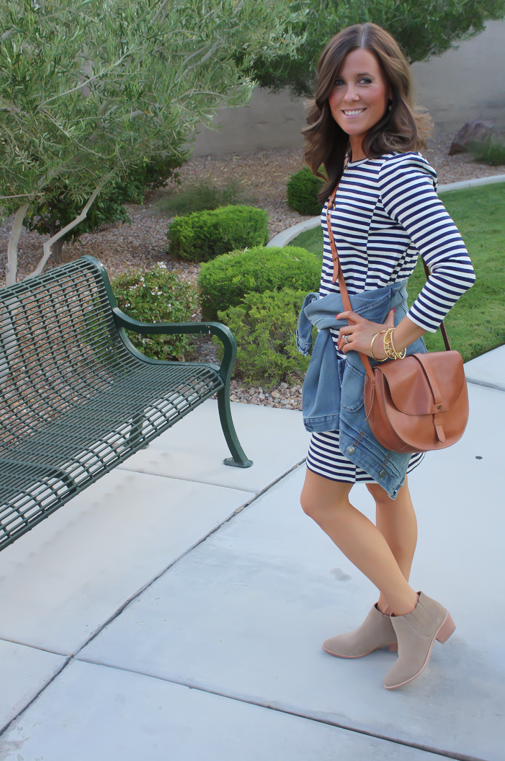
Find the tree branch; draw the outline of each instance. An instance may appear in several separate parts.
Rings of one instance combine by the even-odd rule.
[[[6,271],[6,285],[9,286],[16,283],[17,275],[18,251],[18,244],[23,225],[23,221],[30,203],[24,203],[19,208],[16,214],[9,239],[8,247]]]
[[[26,193],[14,195],[4,196],[0,196],[0,200],[7,200],[19,198],[24,198],[24,197],[32,199],[36,197],[36,193],[30,192],[32,193]]]
[[[44,267],[51,255],[51,246],[68,232],[85,219],[90,208],[100,191],[104,183],[102,182],[96,187],[81,213],[71,222],[65,227],[58,232],[43,245],[44,254],[37,267],[28,277],[33,277],[39,275],[43,271]]]
[[[100,159],[106,158],[102,155],[97,153],[91,149],[82,144],[76,139],[71,136],[65,128],[60,125],[49,113],[44,110],[40,112],[53,123],[55,127],[65,135],[69,140],[73,140],[74,144],[78,146],[81,150],[91,154]]]
[[[219,49],[220,44],[215,44],[210,48],[206,54],[201,60],[194,64],[188,67],[175,79],[174,84],[178,85],[185,76],[191,71],[197,67],[202,65],[208,61],[211,58],[215,51]]]
[[[135,51],[130,51],[126,53],[119,59],[102,71],[99,72],[73,88],[50,98],[39,105],[36,110],[40,110],[49,103],[56,99],[61,98],[78,90],[80,90],[96,79],[111,71],[122,63],[123,60]]]
[[[168,4],[169,0],[166,0],[162,3],[161,3],[156,12],[153,18],[150,23],[151,26],[155,24],[160,16],[164,13],[165,9]]]

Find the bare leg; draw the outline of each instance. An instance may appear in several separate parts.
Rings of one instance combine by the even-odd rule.
[[[340,483],[321,477],[307,469],[305,481],[301,496],[302,508],[328,535],[352,563],[362,571],[377,587],[396,615],[404,615],[412,611],[417,603],[417,594],[409,585],[399,566],[387,541],[379,529],[365,516],[350,504],[348,496],[353,484]]]
[[[410,572],[417,541],[417,522],[407,482],[399,491],[396,500],[390,499],[386,491],[377,484],[367,484],[368,490],[376,502],[376,525],[386,540],[406,580],[409,580]],[[378,604],[379,610],[384,613],[391,613],[390,606],[381,592]]]

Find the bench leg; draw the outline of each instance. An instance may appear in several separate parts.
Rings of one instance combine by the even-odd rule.
[[[137,443],[140,439],[142,434],[143,426],[145,419],[144,414],[139,414],[131,419],[131,430],[127,436],[127,440],[132,448],[133,450],[137,445]],[[140,449],[146,449],[148,446],[148,444],[144,444]]]
[[[231,458],[227,458],[223,461],[226,465],[243,468],[247,468],[252,466],[253,462],[247,458],[241,446],[237,436],[231,414],[231,410],[229,398],[229,390],[225,387],[218,392],[218,405],[220,420],[225,438],[232,456]]]

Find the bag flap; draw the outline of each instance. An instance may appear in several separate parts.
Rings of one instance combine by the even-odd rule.
[[[441,395],[441,404],[440,411],[448,411],[459,397],[466,382],[461,355],[456,350],[423,354],[422,356],[429,369],[427,373],[415,354],[409,356],[402,360],[391,361],[374,368],[374,373],[381,372],[387,383],[393,403],[397,409],[405,414],[412,415],[433,414],[434,398],[429,379],[430,374],[434,377]]]

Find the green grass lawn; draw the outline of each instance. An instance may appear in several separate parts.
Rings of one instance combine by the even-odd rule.
[[[446,323],[452,347],[460,352],[466,361],[505,343],[505,183],[497,183],[469,189],[445,192],[440,197],[461,233],[473,262],[477,279],[476,284],[461,297],[446,319]],[[306,248],[322,259],[323,237],[321,228],[317,227],[301,234],[289,244]],[[420,260],[409,281],[409,304],[413,303],[425,281],[422,264]],[[427,334],[425,338],[429,351],[443,350],[442,336],[438,330],[436,334]]]

